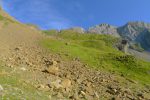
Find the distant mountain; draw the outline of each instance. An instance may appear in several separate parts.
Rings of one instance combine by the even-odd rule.
[[[136,39],[138,36],[139,35],[144,32],[150,29],[150,24],[149,24],[142,22],[130,22],[125,25],[121,27],[118,27],[117,30],[120,35],[125,38],[127,38],[132,41],[132,40],[136,40]]]
[[[91,27],[89,29],[85,30],[84,28],[80,27],[73,27],[65,30],[72,31],[79,33],[83,33],[87,34],[85,33],[96,34],[107,34],[117,37],[127,40],[128,40],[129,44],[129,46],[133,49],[137,50],[138,51],[143,51],[143,49],[146,50],[150,50],[150,24],[142,22],[128,22],[128,23],[122,26],[118,27],[113,26],[108,24],[102,24]],[[62,29],[61,31],[63,31]]]
[[[91,27],[88,29],[88,33],[92,33],[105,34],[109,34],[119,37],[119,35],[117,31],[117,27],[107,24],[99,24],[101,25],[97,25],[93,27]]]
[[[117,32],[119,33],[122,38],[126,39],[130,42],[134,42],[139,44],[143,47],[142,48],[146,49],[146,50],[150,48],[150,30],[149,32],[150,28],[150,24],[142,22],[130,22],[125,25],[121,27],[119,27],[117,28]]]
[[[135,41],[141,44],[141,46],[145,49],[149,50],[150,48],[150,31],[148,30],[145,31],[138,35]]]
[[[90,33],[104,34],[108,34],[118,37],[120,37],[129,41],[129,45],[130,44],[134,45],[133,44],[140,46],[146,50],[150,49],[150,24],[142,22],[129,22],[123,26],[120,27],[116,27],[108,24],[103,24],[97,25],[93,27],[90,27],[87,32]]]

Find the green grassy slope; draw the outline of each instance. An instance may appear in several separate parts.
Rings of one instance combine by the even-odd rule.
[[[88,34],[81,34],[70,31],[62,31],[59,33],[53,33],[53,31],[47,32],[49,31],[45,31],[44,33],[49,35],[53,37],[53,38],[43,40],[42,42],[41,40],[41,45],[42,45],[46,48],[48,48],[51,52],[59,54],[65,59],[70,60],[77,58],[78,59],[82,62],[86,64],[90,67],[96,68],[96,69],[104,71],[115,72],[115,73],[123,76],[130,79],[135,80],[140,83],[145,84],[150,84],[150,79],[149,81],[150,75],[150,63],[140,60],[139,60],[134,57],[130,55],[126,55],[123,53],[114,48],[113,48],[115,41],[116,43],[118,39],[109,35]]]

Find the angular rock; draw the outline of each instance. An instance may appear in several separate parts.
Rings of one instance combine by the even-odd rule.
[[[94,93],[93,89],[89,86],[90,87],[86,87],[86,92],[90,95],[94,95]]]
[[[28,70],[24,67],[21,67],[20,70],[24,71]]]
[[[52,60],[52,66],[57,66],[58,63],[56,62],[58,61]]]
[[[56,88],[57,89],[62,88],[61,82],[63,82],[59,79],[53,82],[51,82],[50,86]]]
[[[71,87],[71,80],[68,79],[64,79],[61,84],[63,88],[67,88]]]
[[[118,95],[120,92],[120,88],[112,86],[108,86],[108,90],[105,92],[107,92],[113,95]]]
[[[55,66],[52,66],[46,69],[46,71],[50,74],[57,75],[59,71],[59,68]]]

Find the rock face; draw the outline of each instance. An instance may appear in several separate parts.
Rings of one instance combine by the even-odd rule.
[[[150,31],[149,33],[150,28],[150,24],[149,24],[142,22],[130,22],[125,25],[121,27],[117,28],[118,33],[120,34],[122,38],[129,40],[131,43],[134,42],[139,43],[142,47],[142,48],[146,49],[146,50],[150,48]]]
[[[123,26],[119,27],[115,27],[108,24],[103,24],[92,27],[88,29],[88,33],[92,33],[105,34],[110,34],[117,37],[120,37],[124,39],[129,41],[129,45],[134,43],[135,44],[139,44],[141,47],[142,48],[146,50],[150,50],[150,24],[142,22],[129,22]]]
[[[105,34],[109,34],[119,37],[119,35],[117,31],[117,28],[108,24],[102,24],[100,25],[99,25],[92,27],[88,29],[88,33],[92,33]]]
[[[137,37],[135,41],[139,43],[140,43],[140,44],[144,49],[148,49],[149,51],[150,47],[150,31],[145,31],[143,32],[137,36]]]
[[[150,24],[149,24],[142,22],[130,22],[125,25],[121,27],[120,27],[117,29],[119,33],[122,37],[125,37],[131,40],[135,40],[138,36],[139,35],[147,30],[149,30],[150,28]]]
[[[128,47],[129,45],[127,40],[122,40],[118,46],[117,46],[119,50],[125,53],[128,53]]]

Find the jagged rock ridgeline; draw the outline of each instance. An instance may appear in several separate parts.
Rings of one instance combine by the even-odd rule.
[[[128,22],[128,23],[121,27],[119,27],[117,28],[118,32],[118,34],[119,32],[121,36],[124,37],[125,37],[131,40],[135,40],[139,34],[146,32],[145,31],[150,29],[150,24],[149,24],[142,22]]]
[[[146,50],[148,50],[150,47],[150,34],[149,36],[150,32],[150,24],[142,22],[130,22],[125,25],[121,27],[118,27],[117,30],[121,37],[126,39],[130,41],[130,43],[133,43],[134,42],[138,44],[143,48]]]
[[[113,35],[117,37],[119,37],[119,33],[117,31],[117,27],[107,24],[99,24],[101,25],[97,25],[93,27],[90,27],[87,32],[89,33],[93,33],[104,34],[108,34]]]

